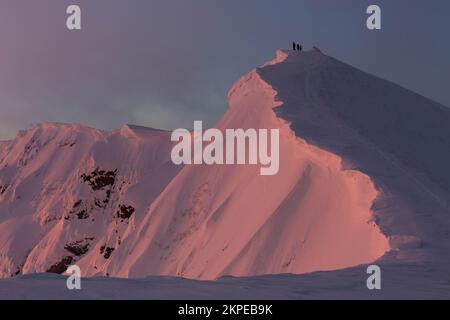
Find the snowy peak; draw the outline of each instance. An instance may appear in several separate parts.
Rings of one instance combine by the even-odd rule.
[[[62,273],[69,264],[79,264],[84,276],[144,277],[151,275],[170,275],[202,279],[214,279],[229,274],[239,276],[281,273],[307,273],[320,270],[335,270],[386,259],[391,262],[420,259],[430,252],[421,245],[427,243],[428,248],[444,242],[450,228],[444,217],[449,213],[444,204],[448,196],[445,187],[450,185],[444,160],[450,160],[448,141],[435,137],[449,136],[449,112],[443,107],[396,85],[367,74],[314,50],[300,52],[278,51],[275,59],[245,75],[233,85],[228,96],[229,109],[215,126],[220,130],[230,128],[279,129],[280,170],[276,176],[261,176],[257,165],[173,165],[170,155],[173,146],[169,132],[130,125],[108,132],[77,126],[58,124],[38,125],[21,134],[14,140],[0,145],[0,275],[4,277],[37,272]]]
[[[229,105],[233,105],[230,101],[235,93],[239,91],[240,96],[245,95],[256,89],[255,86],[261,86],[257,89],[265,88],[266,91],[273,91],[275,96],[277,94],[276,89],[276,84],[274,79],[265,79],[261,78],[265,70],[280,70],[280,79],[289,80],[292,76],[294,81],[296,76],[304,73],[308,73],[318,67],[332,63],[333,59],[323,54],[318,48],[309,50],[303,51],[282,50],[280,49],[276,51],[276,56],[274,59],[267,62],[260,67],[255,68],[235,82],[229,91],[228,96]],[[294,83],[286,83],[291,87]]]
[[[294,68],[298,71],[300,70],[298,69],[314,66],[321,62],[324,62],[331,58],[322,53],[317,47],[312,49],[303,51],[283,50],[277,50],[275,58],[263,64],[262,68],[279,64],[284,63],[293,64],[297,64]]]
[[[120,128],[120,135],[126,138],[141,140],[156,139],[165,139],[167,142],[167,137],[170,137],[170,132],[168,131],[162,130],[146,127],[128,124],[125,125]]]
[[[450,174],[441,174],[447,171],[450,160],[450,142],[446,139],[437,138],[450,136],[450,128],[447,124],[450,120],[450,109],[393,83],[374,76],[327,56],[316,50],[297,53],[293,51],[280,63],[256,69],[258,74],[278,92],[278,99],[284,101],[284,106],[276,111],[285,120],[296,123],[292,127],[297,134],[325,146],[329,143],[320,137],[329,129],[324,128],[320,114],[334,114],[334,121],[346,126],[359,133],[382,150],[392,154],[410,168],[419,172],[425,171],[430,179],[446,192],[450,192]],[[340,143],[336,140],[333,144]]]
[[[58,136],[82,134],[90,134],[98,136],[106,133],[103,131],[85,126],[77,124],[72,124],[52,122],[48,122],[46,123],[41,123],[32,125],[29,129],[20,131],[18,135],[20,137],[41,136]]]
[[[282,62],[257,69],[257,74],[277,92],[276,99],[283,103],[274,109],[278,117],[289,123],[295,135],[342,158],[346,168],[353,168],[370,176],[381,193],[374,204],[378,223],[385,234],[389,236],[392,247],[413,247],[411,256],[424,254],[420,248],[423,242],[433,243],[437,246],[447,242],[447,233],[450,228],[449,223],[444,217],[449,214],[450,200],[450,140],[445,137],[450,137],[450,109],[391,82],[376,77],[315,50],[299,53],[292,52]],[[423,216],[423,211],[430,212],[430,215]]]

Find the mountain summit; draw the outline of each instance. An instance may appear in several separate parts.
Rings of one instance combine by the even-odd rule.
[[[69,264],[79,264],[84,276],[107,275],[121,277],[142,277],[150,275],[172,275],[198,279],[214,279],[224,275],[242,276],[281,273],[306,273],[321,270],[335,270],[376,261],[393,263],[435,259],[437,250],[445,251],[450,229],[447,221],[450,180],[444,165],[450,156],[448,143],[450,112],[444,107],[396,85],[358,70],[316,50],[302,52],[278,51],[275,59],[249,72],[234,84],[228,95],[229,109],[215,126],[220,130],[231,128],[280,129],[280,170],[276,176],[261,176],[256,165],[197,165],[175,166],[170,159],[172,143],[168,132],[127,125],[120,129],[108,132],[78,126],[51,124],[39,125],[18,134],[15,140],[0,143],[0,273],[2,277],[41,272],[63,273]]]

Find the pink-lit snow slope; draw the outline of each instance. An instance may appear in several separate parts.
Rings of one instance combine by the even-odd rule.
[[[439,267],[441,258],[448,256],[450,231],[448,206],[450,183],[447,165],[450,161],[449,127],[450,112],[444,107],[391,83],[367,74],[315,50],[303,52],[279,51],[275,59],[251,71],[234,84],[229,93],[229,109],[215,127],[221,130],[229,128],[280,129],[280,170],[275,176],[261,176],[259,165],[198,165],[176,166],[170,162],[170,132],[130,126],[109,133],[79,126],[51,124],[39,125],[19,134],[15,141],[0,143],[0,275],[6,277],[17,274],[62,271],[66,265],[77,263],[86,277],[106,275],[129,278],[168,275],[197,279],[215,279],[225,275],[243,276],[335,270],[375,262],[379,264],[433,262]]]
[[[259,166],[249,165],[231,166],[217,165],[185,166],[153,203],[136,232],[139,236],[122,247],[130,253],[125,262],[112,271],[120,276],[137,277],[147,273],[173,275],[201,279],[212,279],[228,274],[240,276],[281,273],[300,273],[343,268],[373,261],[383,255],[389,248],[388,241],[374,222],[371,207],[378,193],[369,177],[355,170],[343,170],[341,159],[337,156],[309,144],[295,135],[286,122],[276,117],[273,108],[281,104],[275,100],[276,92],[253,70],[235,84],[229,94],[229,109],[216,126],[220,129],[233,128],[280,129],[280,170],[275,176],[260,176]]]

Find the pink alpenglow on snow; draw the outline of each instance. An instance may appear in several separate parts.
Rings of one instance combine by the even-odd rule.
[[[292,63],[287,53],[279,52],[276,60],[250,72],[234,84],[228,96],[229,109],[216,125],[216,138],[225,133],[227,129],[266,130],[267,144],[275,136],[270,148],[256,153],[247,148],[244,158],[236,157],[234,164],[222,165],[219,159],[183,165],[173,163],[172,154],[176,145],[169,132],[127,125],[120,129],[108,132],[73,125],[51,124],[38,125],[18,134],[16,139],[0,144],[0,276],[7,277],[22,274],[45,272],[63,273],[70,264],[78,264],[84,276],[110,275],[116,277],[135,278],[153,275],[170,275],[198,279],[215,279],[225,275],[243,276],[285,273],[307,273],[320,270],[334,270],[373,262],[390,250],[388,237],[381,232],[373,216],[372,207],[380,195],[371,178],[358,170],[345,168],[341,157],[311,143],[295,133],[288,122],[276,114],[287,102],[281,100],[275,87],[260,75],[267,68],[282,68],[284,63]],[[276,169],[276,174],[263,175],[263,169]],[[317,57],[304,57],[314,64]],[[286,88],[295,95],[297,87]],[[258,159],[262,167],[254,166]]]

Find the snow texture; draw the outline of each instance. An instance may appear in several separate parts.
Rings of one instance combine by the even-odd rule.
[[[251,71],[234,84],[229,93],[229,109],[215,127],[223,131],[227,128],[280,129],[280,172],[274,176],[261,176],[256,165],[173,165],[170,159],[170,132],[126,125],[119,130],[105,132],[76,125],[41,124],[19,133],[15,140],[0,143],[0,276],[6,279],[0,281],[0,297],[47,298],[288,298],[449,298],[450,173],[447,165],[450,161],[450,110],[445,107],[394,84],[365,73],[313,49],[305,52],[278,51],[275,59]],[[43,272],[63,273],[74,262],[82,269],[84,289],[79,293],[68,292],[64,276],[39,274]],[[382,270],[382,290],[377,292],[366,289],[366,264],[379,264]]]

